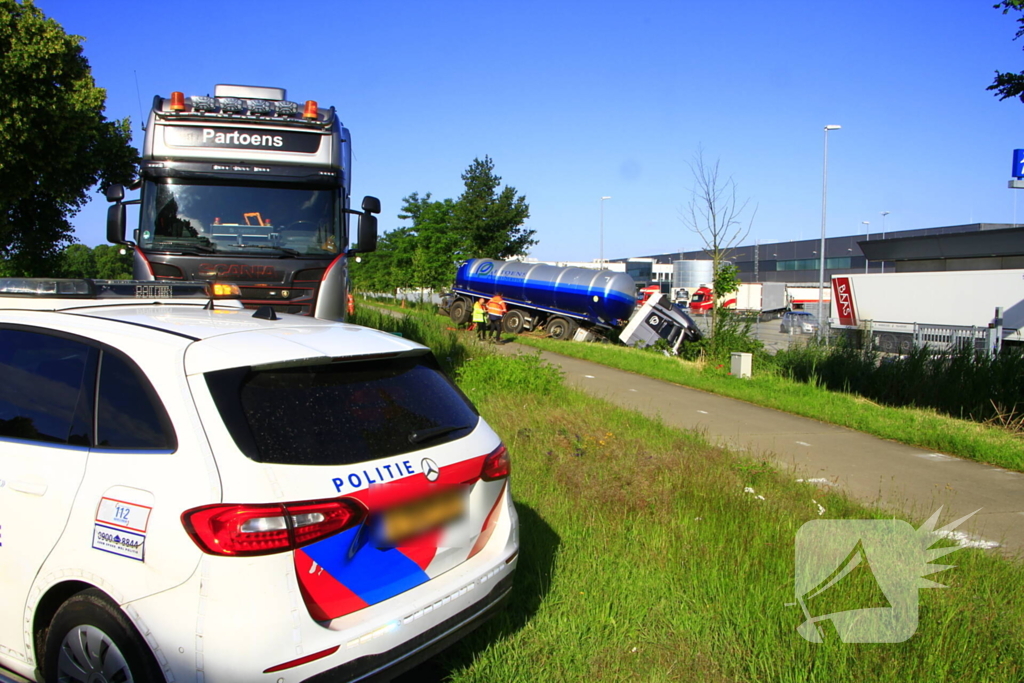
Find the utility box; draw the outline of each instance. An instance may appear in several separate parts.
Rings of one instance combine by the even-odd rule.
[[[751,378],[752,358],[752,353],[744,353],[736,352],[731,354],[731,373],[734,377],[747,378]]]

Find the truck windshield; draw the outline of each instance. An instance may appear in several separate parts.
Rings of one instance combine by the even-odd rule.
[[[142,216],[139,243],[142,250],[257,255],[323,256],[337,254],[343,246],[336,190],[287,187],[173,183],[147,181],[143,188]]]

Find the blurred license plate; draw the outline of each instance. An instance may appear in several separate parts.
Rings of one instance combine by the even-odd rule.
[[[389,543],[396,543],[433,529],[462,516],[465,509],[464,495],[460,489],[452,489],[441,493],[387,510],[383,517],[383,539]]]

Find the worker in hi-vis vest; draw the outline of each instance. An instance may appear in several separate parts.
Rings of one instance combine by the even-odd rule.
[[[507,306],[504,301],[503,297],[499,294],[495,294],[487,303],[487,309],[489,324],[489,328],[493,335],[492,341],[500,341],[501,337],[501,322],[503,317],[507,311]]]

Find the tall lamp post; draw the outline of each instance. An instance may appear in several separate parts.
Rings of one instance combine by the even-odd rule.
[[[866,240],[870,239],[869,234],[869,229],[870,221],[861,221],[865,226],[865,234]],[[867,274],[869,265],[865,254],[865,274]]]
[[[891,212],[888,211],[881,212],[883,226],[882,235],[882,239],[885,240],[885,220],[886,216]],[[884,259],[881,263],[881,273],[884,273]]]
[[[602,196],[600,204],[601,209],[600,216],[601,214],[600,225],[600,242],[599,261],[602,265],[604,261],[603,254],[603,208],[605,200],[611,199],[611,196]]]
[[[838,130],[842,127],[838,125],[825,125],[824,130],[823,184],[821,238],[819,255],[820,267],[820,273],[818,309],[818,331],[820,336],[823,332],[824,327],[823,312],[823,303],[825,268],[826,213],[827,199],[827,167],[828,133],[833,130]]]

